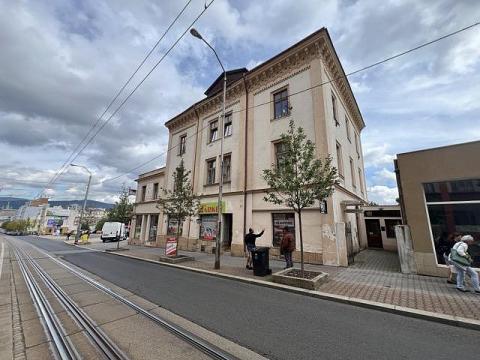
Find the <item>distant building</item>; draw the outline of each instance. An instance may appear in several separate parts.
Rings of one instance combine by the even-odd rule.
[[[473,258],[475,267],[480,268],[480,168],[479,163],[480,141],[410,152],[397,155],[396,166],[397,180],[402,209],[403,220],[410,228],[413,250],[418,274],[444,276],[447,271],[443,256],[453,245],[452,235],[456,232],[473,235],[475,243],[469,247],[469,252]]]
[[[315,144],[317,157],[322,159],[331,154],[339,173],[339,181],[334,194],[323,202],[317,201],[303,213],[304,254],[307,262],[346,266],[363,245],[360,239],[364,223],[361,219],[361,207],[367,200],[360,133],[365,124],[327,30],[322,28],[279,54],[250,70],[238,69],[227,72],[228,82],[225,118],[223,128],[219,126],[222,104],[222,79],[221,75],[207,90],[204,98],[165,123],[169,131],[169,150],[165,168],[141,175],[138,180],[134,240],[163,247],[166,237],[179,226],[158,211],[155,205],[155,185],[173,189],[172,175],[182,158],[187,170],[191,171],[191,179],[194,190],[201,198],[200,215],[181,224],[179,248],[212,252],[217,235],[218,183],[221,175],[225,181],[222,208],[224,239],[222,250],[230,251],[232,255],[242,256],[244,252],[243,237],[250,227],[258,231],[265,229],[264,235],[257,240],[258,246],[270,246],[272,255],[279,255],[279,245],[283,227],[288,226],[294,234],[299,249],[299,218],[290,208],[272,205],[263,201],[268,186],[262,177],[262,171],[282,162],[283,149],[279,135],[287,132],[290,120],[294,120],[296,125],[304,128],[308,138]],[[220,159],[220,141],[224,137],[224,158]],[[220,174],[220,160],[224,161],[224,173]],[[294,258],[299,260],[299,252],[295,251]]]
[[[15,217],[16,211],[15,209],[0,209],[0,225],[7,221],[9,221],[13,219]]]

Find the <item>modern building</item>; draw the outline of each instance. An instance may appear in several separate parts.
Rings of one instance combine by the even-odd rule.
[[[397,251],[397,245],[395,231],[395,226],[403,224],[399,205],[376,205],[374,206],[365,206],[363,209],[363,215],[365,223],[364,233],[363,235],[367,240],[367,248],[382,249],[389,251]]]
[[[0,225],[4,222],[5,222],[9,221],[13,219],[16,213],[16,211],[15,209],[11,209],[7,208],[5,209],[0,209]]]
[[[268,186],[262,177],[262,171],[271,167],[281,160],[282,152],[281,134],[287,132],[290,120],[304,129],[308,137],[316,145],[316,154],[321,160],[330,155],[338,169],[340,184],[336,186],[333,196],[305,210],[303,217],[304,250],[306,262],[347,266],[353,253],[359,251],[363,223],[360,207],[367,201],[360,134],[365,124],[327,30],[322,28],[279,54],[250,70],[244,68],[226,72],[228,80],[225,121],[222,129],[219,124],[222,107],[222,75],[206,90],[204,98],[165,123],[169,131],[169,150],[166,167],[140,176],[137,191],[135,238],[150,244],[154,239],[151,222],[157,222],[155,246],[163,246],[166,235],[178,226],[159,213],[154,204],[155,185],[164,181],[167,189],[173,189],[172,175],[182,158],[186,168],[191,171],[191,178],[194,190],[201,198],[200,216],[181,224],[180,248],[213,251],[217,234],[217,219],[218,183],[221,175],[224,181],[224,191],[222,207],[224,236],[223,250],[230,250],[232,255],[243,255],[243,235],[251,228],[258,232],[265,228],[265,234],[257,240],[258,245],[271,247],[271,254],[277,255],[282,228],[287,225],[294,230],[298,250],[298,218],[291,209],[263,201]],[[224,173],[220,174],[220,140],[224,136]],[[161,173],[165,180],[153,179]],[[299,259],[299,254],[295,251],[294,258]]]
[[[469,252],[473,258],[475,267],[480,268],[480,168],[478,164],[478,157],[480,153],[480,141],[472,142],[399,154],[395,162],[396,166],[397,179],[404,223],[409,226],[417,270],[418,274],[442,276],[448,272],[442,255],[453,246],[452,234],[456,232],[473,235],[475,243],[469,247]]]

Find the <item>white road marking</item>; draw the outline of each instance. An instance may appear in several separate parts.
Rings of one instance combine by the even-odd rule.
[[[4,242],[2,242],[1,245],[0,263],[0,279],[1,279],[3,263],[4,251]]]

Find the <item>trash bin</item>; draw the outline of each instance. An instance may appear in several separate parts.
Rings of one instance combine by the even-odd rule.
[[[253,272],[255,276],[265,276],[271,274],[272,271],[269,267],[269,247],[256,247],[254,251],[252,251],[253,268]]]

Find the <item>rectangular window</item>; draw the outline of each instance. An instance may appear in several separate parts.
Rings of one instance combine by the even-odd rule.
[[[351,175],[352,187],[355,188],[356,188],[356,182],[355,177],[354,164],[353,160],[350,156],[350,169]]]
[[[186,143],[187,135],[184,135],[180,137],[179,150],[179,151],[178,155],[182,155],[186,153]]]
[[[401,225],[402,223],[403,222],[399,219],[385,219],[385,223],[386,233],[387,238],[396,238],[395,231],[395,226],[397,225]]]
[[[273,94],[274,110],[274,119],[280,118],[286,116],[288,116],[290,112],[289,110],[289,106],[288,93],[287,89],[283,89],[283,90],[277,92]]]
[[[217,232],[217,222],[218,216],[216,215],[200,215],[201,222],[200,229],[200,239],[203,240],[212,241],[216,240]]]
[[[350,124],[347,116],[345,116],[345,121],[346,133],[348,141],[351,143],[350,125]]]
[[[364,193],[364,188],[363,183],[362,172],[360,168],[358,168],[359,184],[361,192]]]
[[[181,237],[183,230],[183,223],[180,223],[180,227],[179,229],[178,221],[177,219],[173,219],[169,217],[168,216],[167,225],[167,235],[176,235],[178,230]]]
[[[355,146],[358,159],[359,158],[360,158],[359,140],[359,138],[356,132],[355,135]]]
[[[143,216],[141,215],[137,215],[136,218],[134,233],[134,239],[139,239],[140,237],[141,230],[142,224],[142,220]]]
[[[153,193],[153,197],[154,201],[156,199],[158,199],[158,195],[159,185],[158,183],[154,183]]]
[[[273,238],[272,243],[274,247],[279,247],[283,236],[283,229],[288,226],[288,231],[292,234],[295,240],[295,217],[294,213],[272,213],[273,233]]]
[[[210,143],[217,140],[218,138],[218,120],[217,120],[210,122],[209,135],[209,141]]]
[[[215,183],[216,175],[216,160],[214,159],[212,159],[207,161],[207,185],[213,184]]]
[[[342,150],[341,146],[337,141],[336,146],[337,164],[338,170],[338,175],[342,178],[344,177],[343,166]]]
[[[285,143],[281,142],[274,144],[275,150],[275,163],[277,167],[278,168],[282,168],[284,164],[286,153],[287,155],[287,147]]]
[[[146,185],[144,186],[142,186],[141,201],[142,202],[144,202],[146,198]]]
[[[471,179],[467,180],[459,180],[429,183],[424,184],[424,189],[433,241],[436,255],[438,263],[444,264],[443,254],[451,249],[454,243],[452,234],[456,232],[464,234],[472,235],[474,239],[474,243],[468,246],[468,251],[473,259],[473,267],[480,267],[480,179]]]
[[[224,137],[227,137],[232,135],[232,113],[225,115],[224,130]]]
[[[149,237],[149,241],[152,242],[156,241],[157,231],[158,219],[158,215],[154,215],[152,214],[150,218],[150,222]]]
[[[223,164],[223,182],[227,182],[231,181],[231,156],[229,153],[228,155],[224,155]]]
[[[341,124],[338,122],[337,101],[336,96],[335,96],[333,92],[331,93],[332,107],[334,121],[336,126],[338,126]]]

